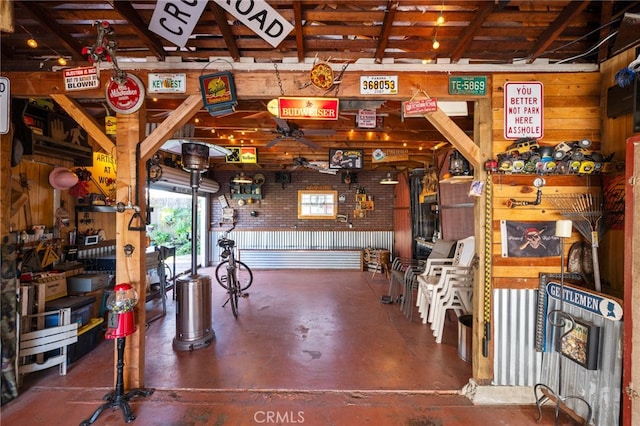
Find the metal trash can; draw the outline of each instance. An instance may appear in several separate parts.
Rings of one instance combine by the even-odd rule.
[[[176,294],[176,335],[173,341],[173,350],[192,350],[207,346],[211,343],[215,336],[212,325],[211,292],[211,280],[209,276],[203,275],[190,275],[177,281],[175,290]]]
[[[458,354],[461,359],[467,362],[471,362],[472,354],[472,331],[473,315],[463,315],[458,318]]]

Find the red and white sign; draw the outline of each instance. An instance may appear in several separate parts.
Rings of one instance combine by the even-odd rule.
[[[505,139],[533,138],[540,139],[543,137],[544,131],[543,102],[544,104],[543,89],[543,84],[540,82],[507,82],[504,86],[504,123],[504,135]]]
[[[130,114],[136,112],[141,106],[144,100],[145,92],[143,84],[138,77],[130,74],[127,74],[125,82],[122,84],[118,84],[112,78],[106,88],[106,99],[109,106],[117,112],[124,114]]]
[[[100,82],[96,67],[80,67],[82,68],[66,69],[63,71],[64,85],[66,91],[73,91],[94,89],[99,88]]]
[[[358,120],[357,124],[359,128],[372,128],[372,129],[376,128],[377,121],[376,118],[376,110],[364,109],[360,109],[357,116]]]
[[[429,98],[425,99],[407,101],[403,102],[403,113],[405,117],[416,116],[422,116],[422,114],[437,111],[438,107],[436,98]]]
[[[317,98],[295,97],[279,97],[279,112],[278,116],[283,119],[297,119],[326,120],[338,120],[339,98]]]

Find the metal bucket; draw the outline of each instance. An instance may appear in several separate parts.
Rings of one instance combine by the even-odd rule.
[[[177,280],[175,288],[176,296],[176,335],[173,341],[173,349],[178,350],[192,350],[209,345],[215,336],[212,325],[212,315],[211,300],[212,294],[210,277],[196,274]]]
[[[460,358],[467,362],[471,362],[472,356],[472,327],[473,319],[472,315],[463,315],[458,318],[458,354]]]

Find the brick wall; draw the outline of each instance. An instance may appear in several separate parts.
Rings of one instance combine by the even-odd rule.
[[[346,229],[361,230],[393,230],[394,185],[380,185],[380,180],[386,176],[386,172],[357,172],[358,182],[350,185],[342,183],[341,172],[334,175],[325,174],[310,170],[291,171],[291,183],[282,184],[275,182],[275,172],[271,171],[244,172],[249,176],[261,172],[265,177],[265,182],[262,187],[262,200],[240,206],[237,201],[230,198],[230,180],[238,173],[234,171],[216,171],[212,177],[221,184],[220,192],[211,197],[211,229],[220,228],[222,212],[219,196],[224,194],[230,206],[236,210],[237,222],[236,229],[293,229],[316,230]],[[311,219],[298,219],[297,214],[298,191],[315,185],[327,186],[337,191],[339,196],[344,195],[346,200],[339,204],[338,215],[348,215],[347,224],[333,220]],[[354,218],[353,211],[356,205],[355,200],[357,186],[364,186],[367,195],[374,197],[375,209],[367,212],[366,218]],[[257,216],[251,216],[251,211],[255,211]]]

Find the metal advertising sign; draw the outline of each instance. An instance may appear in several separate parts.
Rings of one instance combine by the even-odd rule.
[[[100,82],[96,67],[80,67],[82,68],[66,69],[63,71],[64,85],[66,91],[73,91],[93,89],[99,88]]]
[[[332,120],[338,120],[339,98],[318,98],[296,97],[279,97],[279,112],[278,116],[283,119],[293,119]]]
[[[427,99],[423,99],[407,101],[403,102],[403,113],[404,117],[419,116],[421,117],[424,113],[433,112],[437,111],[438,107],[436,98],[429,98]]]
[[[141,106],[144,100],[145,90],[143,84],[137,76],[131,74],[127,74],[125,82],[122,85],[111,79],[106,88],[106,98],[107,102],[112,109],[123,114],[130,114],[136,112]]]

